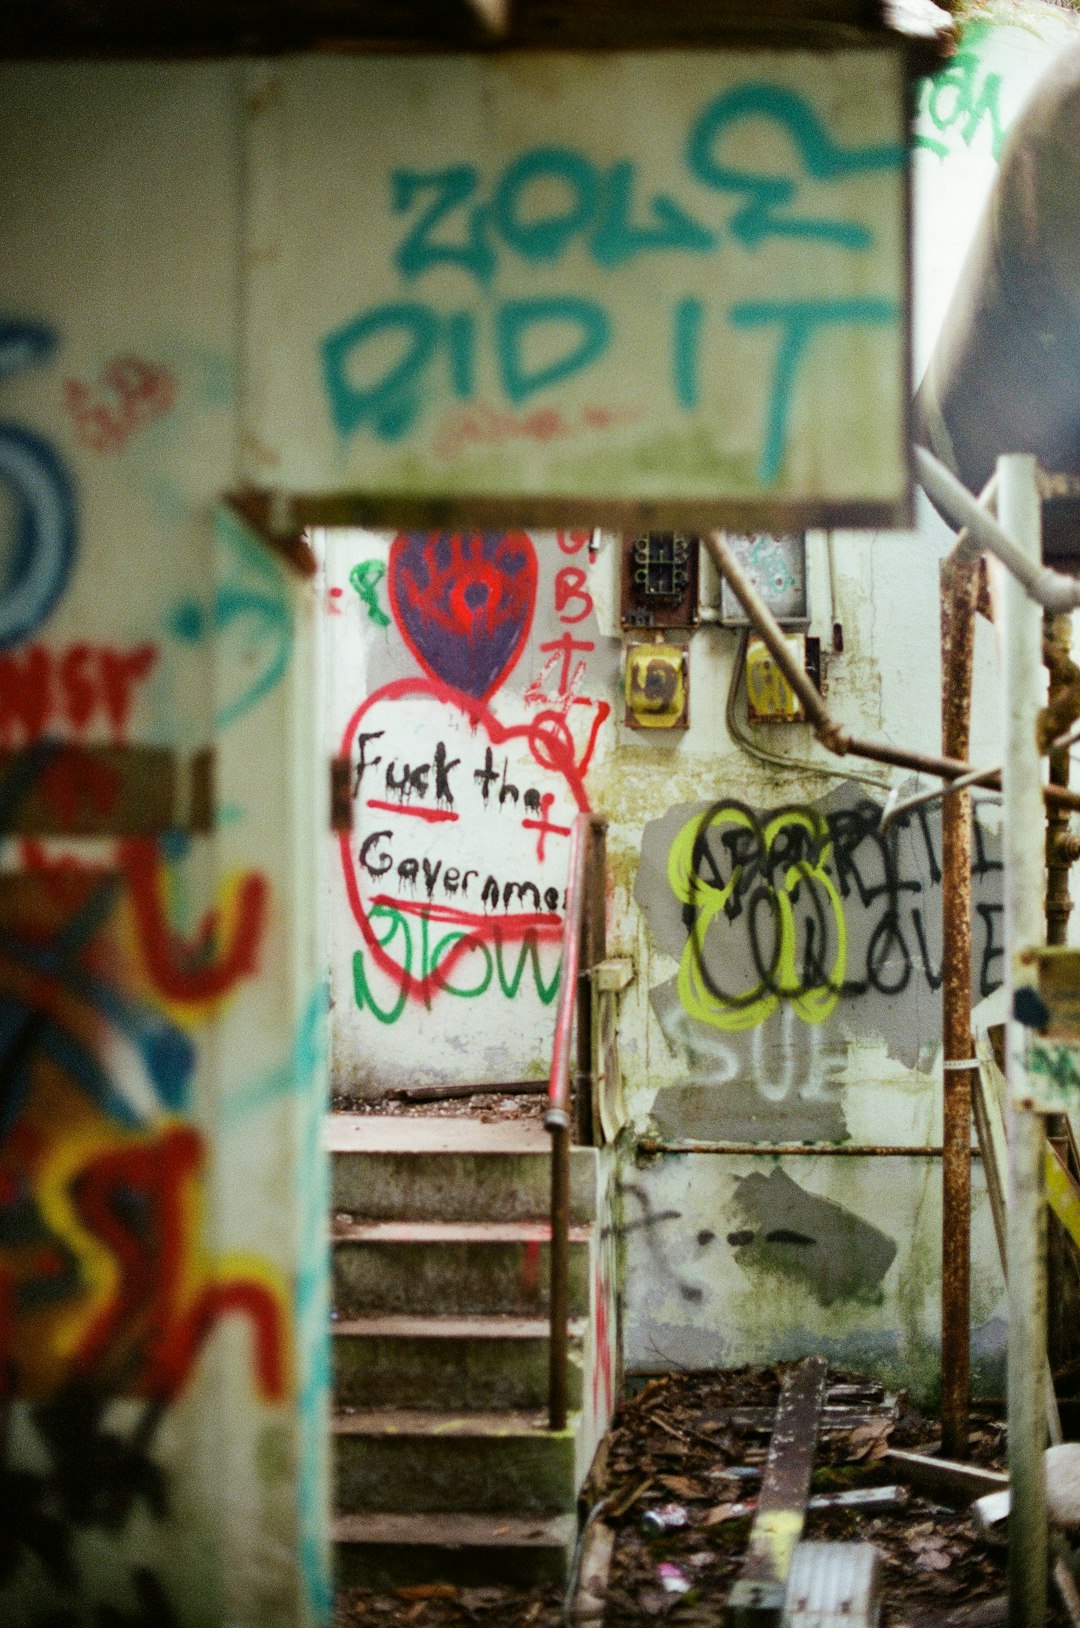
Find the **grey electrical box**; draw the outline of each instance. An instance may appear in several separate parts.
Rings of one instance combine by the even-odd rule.
[[[793,629],[806,629],[810,621],[807,581],[805,532],[778,536],[766,534],[728,535],[727,541],[742,567],[775,617],[783,626]],[[721,590],[720,623],[725,626],[745,627],[748,620],[745,612],[725,578]]]

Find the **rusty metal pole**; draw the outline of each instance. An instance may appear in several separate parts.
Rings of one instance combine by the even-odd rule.
[[[941,1336],[943,1454],[953,1458],[967,1456],[970,1377],[971,1063],[972,851],[973,816],[970,792],[964,790],[945,799],[942,806],[943,1092],[943,1168]],[[944,756],[966,759],[969,749],[973,649],[979,580],[979,561],[955,553],[941,565],[942,749]]]
[[[1069,815],[1067,809],[1052,803],[1046,809],[1046,865],[1047,869],[1046,908],[1047,944],[1064,945],[1067,941],[1068,922],[1072,907],[1069,884],[1070,862],[1068,851]],[[1069,614],[1046,615],[1044,629],[1047,646],[1065,663],[1071,658],[1072,618]],[[1052,785],[1068,788],[1070,773],[1070,751],[1066,748],[1049,753],[1049,778]],[[1049,697],[1053,699],[1057,688],[1052,677]]]

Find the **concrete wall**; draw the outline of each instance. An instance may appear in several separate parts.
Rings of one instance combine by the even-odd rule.
[[[186,786],[194,750],[216,746],[218,819],[214,835],[6,841],[0,883],[0,1028],[4,1083],[0,1137],[0,1347],[4,1377],[6,1549],[0,1576],[0,1619],[15,1626],[59,1619],[98,1624],[104,1602],[126,1623],[283,1625],[320,1620],[326,1612],[324,1188],[318,1135],[324,1091],[325,956],[319,867],[328,841],[324,770],[314,761],[318,622],[313,593],[217,503],[245,470],[244,436],[256,433],[239,302],[245,223],[239,69],[228,66],[5,68],[2,72],[3,255],[0,259],[0,744],[24,755],[5,767],[4,795],[15,800],[34,743],[85,741],[170,748]],[[83,781],[61,749],[46,772],[41,795],[59,809],[90,799],[108,821],[114,788],[107,775]]]
[[[458,540],[357,532],[329,534],[326,615],[332,652],[330,749],[352,752],[357,825],[332,876],[335,1088],[375,1096],[387,1082],[514,1079],[547,1071],[560,902],[547,926],[516,925],[500,890],[528,877],[542,891],[565,858],[565,837],[526,838],[522,807],[482,796],[488,743],[505,734],[508,781],[550,788],[562,827],[585,802],[610,818],[611,948],[632,958],[637,978],[623,1000],[619,1036],[629,1128],[623,1143],[624,1356],[630,1369],[749,1360],[815,1348],[930,1392],[937,1381],[941,1163],[933,1159],[678,1155],[639,1161],[638,1137],[769,1144],[810,1140],[920,1147],[940,1143],[940,811],[910,816],[884,841],[876,825],[890,778],[872,765],[836,764],[801,726],[756,728],[749,748],[731,737],[726,719],[739,635],[713,626],[690,638],[690,728],[683,734],[622,727],[617,539],[604,535],[594,550],[564,535]],[[912,534],[836,534],[832,572],[824,533],[808,537],[812,627],[826,649],[828,705],[852,731],[931,750],[939,743],[938,562],[952,540],[923,503]],[[1011,123],[1055,53],[1076,36],[1076,18],[1055,7],[987,8],[939,75],[918,87],[915,156],[915,381],[925,366]],[[979,1166],[975,1170],[973,1309],[976,1384],[997,1388],[1003,1344],[1002,1285]],[[975,991],[987,996],[1001,980],[1001,879],[995,811],[985,804],[976,855]],[[972,759],[991,762],[998,750],[998,678],[991,630],[978,628]],[[439,573],[455,551],[462,582],[486,578],[498,616],[477,643],[471,610],[454,610]],[[579,785],[536,724],[553,710],[571,725]],[[449,867],[482,900],[441,897]],[[429,766],[411,791],[398,795],[405,767]],[[436,752],[456,764],[440,798]],[[843,654],[831,652],[834,623],[843,627]]]
[[[663,752],[624,735],[594,790],[598,805],[616,812],[611,837],[618,891],[616,946],[635,956],[638,978],[624,1002],[621,1039],[627,1098],[635,1132],[739,1142],[819,1139],[902,1145],[940,1143],[940,816],[914,817],[884,845],[872,831],[886,776],[872,765],[831,766],[804,728],[757,728],[754,742],[792,760],[790,769],[749,754],[727,738],[723,715],[735,657],[733,635],[710,629],[692,638],[690,732]],[[641,1162],[626,1152],[623,1209],[627,1365],[633,1369],[754,1360],[817,1349],[930,1393],[939,1379],[940,1160],[676,1156]],[[926,364],[1010,124],[1054,54],[1077,37],[1075,16],[1050,6],[990,7],[965,32],[958,55],[919,90],[914,173],[915,383]],[[843,624],[844,654],[827,656],[827,704],[852,730],[931,751],[939,747],[938,561],[952,539],[923,501],[914,533],[835,535],[835,602],[831,604],[824,538],[809,538],[813,627],[829,652],[834,618]],[[975,1167],[972,1306],[975,1386],[1001,1393],[1004,1331],[1002,1284],[979,1165]],[[989,807],[976,859],[975,990],[984,994],[1002,978],[999,848]],[[982,623],[977,636],[972,761],[992,762],[997,754],[1000,683],[991,629]],[[785,911],[792,957],[763,989],[760,966],[773,964]],[[705,842],[712,859],[692,864],[693,841]]]
[[[354,828],[342,841],[331,879],[334,1090],[343,1096],[378,1096],[387,1086],[443,1080],[508,1082],[548,1075],[557,990],[569,838],[574,815],[592,805],[590,787],[612,742],[616,644],[599,633],[592,586],[596,570],[587,533],[393,534],[327,532],[325,619],[330,678],[329,748],[351,758]]]

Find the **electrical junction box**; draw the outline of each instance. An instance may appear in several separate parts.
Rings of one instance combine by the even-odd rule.
[[[689,689],[687,646],[661,642],[629,642],[625,649],[625,725],[637,729],[687,729],[689,721],[688,693]]]
[[[690,629],[698,623],[698,585],[700,538],[672,531],[632,535],[623,540],[621,619],[623,628]]]
[[[781,671],[772,654],[759,636],[753,634],[747,644],[745,674],[748,719],[750,723],[797,723],[806,721],[801,703]],[[795,661],[802,667],[805,663],[805,641],[800,634],[787,634],[785,640]]]
[[[786,628],[807,628],[810,620],[807,578],[806,533],[786,535],[751,534],[727,537],[728,544],[743,569],[778,622]],[[725,578],[721,589],[720,622],[722,626],[743,627],[749,625],[746,613]]]

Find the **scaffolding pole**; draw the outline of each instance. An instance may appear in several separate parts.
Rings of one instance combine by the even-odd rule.
[[[1014,989],[1031,978],[1030,970],[1017,960],[1022,951],[1044,942],[1044,851],[1040,759],[1035,728],[1041,700],[1041,612],[1010,567],[1003,588],[1004,708],[1004,756],[1003,779],[1005,918],[1007,985],[1007,1070],[1009,1082],[1009,1195],[1007,1237],[1009,1317],[1007,1387],[1009,1464],[1012,1493],[1008,1556],[1009,1628],[1044,1628],[1047,1596],[1047,1536],[1044,1481],[1046,1333],[1046,1218],[1044,1176],[1044,1127],[1041,1115],[1022,1105],[1028,1098],[1024,1028],[1012,1018]],[[1041,511],[1035,458],[1015,453],[998,459],[998,514],[1000,528],[1028,561],[1028,584],[1041,567]]]

